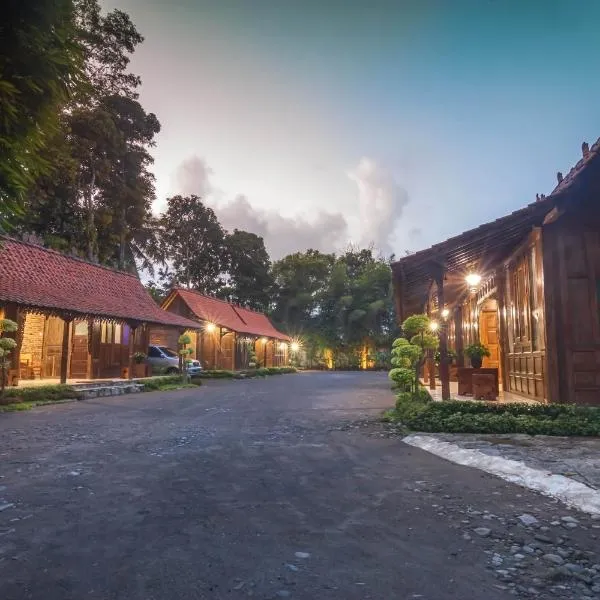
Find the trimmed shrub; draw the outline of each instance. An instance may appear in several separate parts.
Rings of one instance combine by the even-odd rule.
[[[188,383],[182,377],[181,375],[174,375],[172,376],[161,376],[146,378],[137,381],[144,385],[144,391],[153,391],[165,389],[173,389],[173,388]],[[195,385],[201,385],[202,381],[194,381],[192,378],[191,383]]]
[[[554,404],[547,405],[518,403],[508,404],[462,401],[434,402],[430,400],[426,401],[422,395],[427,390],[421,390],[418,396],[408,393],[398,394],[395,410],[388,416],[395,421],[400,422],[413,430],[427,432],[470,433],[520,433],[536,435],[575,436],[600,436],[600,408],[583,406]]]

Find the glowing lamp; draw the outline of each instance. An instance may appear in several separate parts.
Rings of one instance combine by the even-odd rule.
[[[264,344],[266,344],[268,340],[266,339],[268,338],[263,337],[262,339],[261,337],[261,342]]]
[[[296,352],[299,350],[300,346],[298,342],[292,342],[290,346],[292,352]]]
[[[442,318],[446,319],[449,315],[450,313],[449,309],[445,308],[441,311],[441,314]]]
[[[436,321],[432,321],[429,325],[430,330],[434,332],[438,330],[439,326],[439,325]]]
[[[216,329],[216,325],[213,323],[207,323],[205,326],[205,330],[210,333],[215,331]]]
[[[482,278],[480,274],[474,273],[470,273],[465,277],[466,281],[470,288],[474,288],[478,286],[480,283]]]

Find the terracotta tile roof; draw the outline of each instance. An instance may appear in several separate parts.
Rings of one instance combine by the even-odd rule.
[[[33,309],[67,312],[84,317],[104,317],[110,319],[131,320],[190,328],[198,328],[197,323],[162,310],[154,301],[136,276],[95,264],[35,245],[0,235],[0,302],[14,302]]]
[[[261,336],[274,338],[286,341],[290,341],[290,337],[278,331],[272,324],[265,314],[240,307],[234,305],[234,310],[238,313],[240,317],[246,324],[246,328],[245,332]]]
[[[244,323],[234,309],[232,305],[225,301],[211,297],[203,295],[195,291],[183,288],[177,288],[172,291],[171,295],[163,305],[165,307],[171,297],[176,294],[180,296],[190,309],[199,319],[213,323],[231,330],[240,332],[243,331]]]
[[[179,295],[194,314],[200,319],[240,333],[272,338],[289,341],[289,336],[277,331],[265,314],[234,305],[226,301],[203,295],[198,292],[183,288],[175,288],[162,306],[167,306],[175,295]]]
[[[558,182],[551,195],[555,195],[561,193],[573,184],[576,180],[578,176],[594,157],[600,154],[600,137],[590,148],[586,142],[582,143],[582,152],[583,156],[562,180]]]

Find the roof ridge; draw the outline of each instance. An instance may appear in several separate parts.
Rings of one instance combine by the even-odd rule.
[[[138,280],[139,281],[139,276],[137,276],[132,273],[98,263],[95,263],[79,257],[65,254],[59,251],[36,244],[15,238],[4,234],[0,234],[0,240],[4,239],[11,242],[30,247],[54,255],[70,260],[83,263],[91,266],[100,268],[112,272],[128,276]]]
[[[236,314],[245,325],[247,325],[249,324],[245,321],[240,313],[237,309],[243,307],[237,306],[239,307],[234,306],[236,305],[230,304]]]
[[[226,300],[205,294],[197,290],[187,288],[179,286],[173,288],[173,291],[183,291],[187,292],[192,293],[199,296],[225,304],[233,308],[233,304]]]

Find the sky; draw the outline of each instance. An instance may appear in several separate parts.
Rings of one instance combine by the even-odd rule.
[[[153,151],[157,191],[156,212],[164,209],[168,195],[196,193],[212,206],[226,229],[241,228],[262,235],[273,259],[311,247],[326,251],[340,251],[350,243],[372,247],[386,255],[419,250],[533,202],[537,193],[551,193],[559,170],[565,175],[581,156],[581,142],[594,143],[600,136],[600,83],[596,36],[600,25],[600,1],[586,0],[346,0],[100,0],[107,10],[117,7],[128,13],[145,39],[132,58],[131,69],[142,77],[140,100],[145,109],[158,115],[162,128]]]

